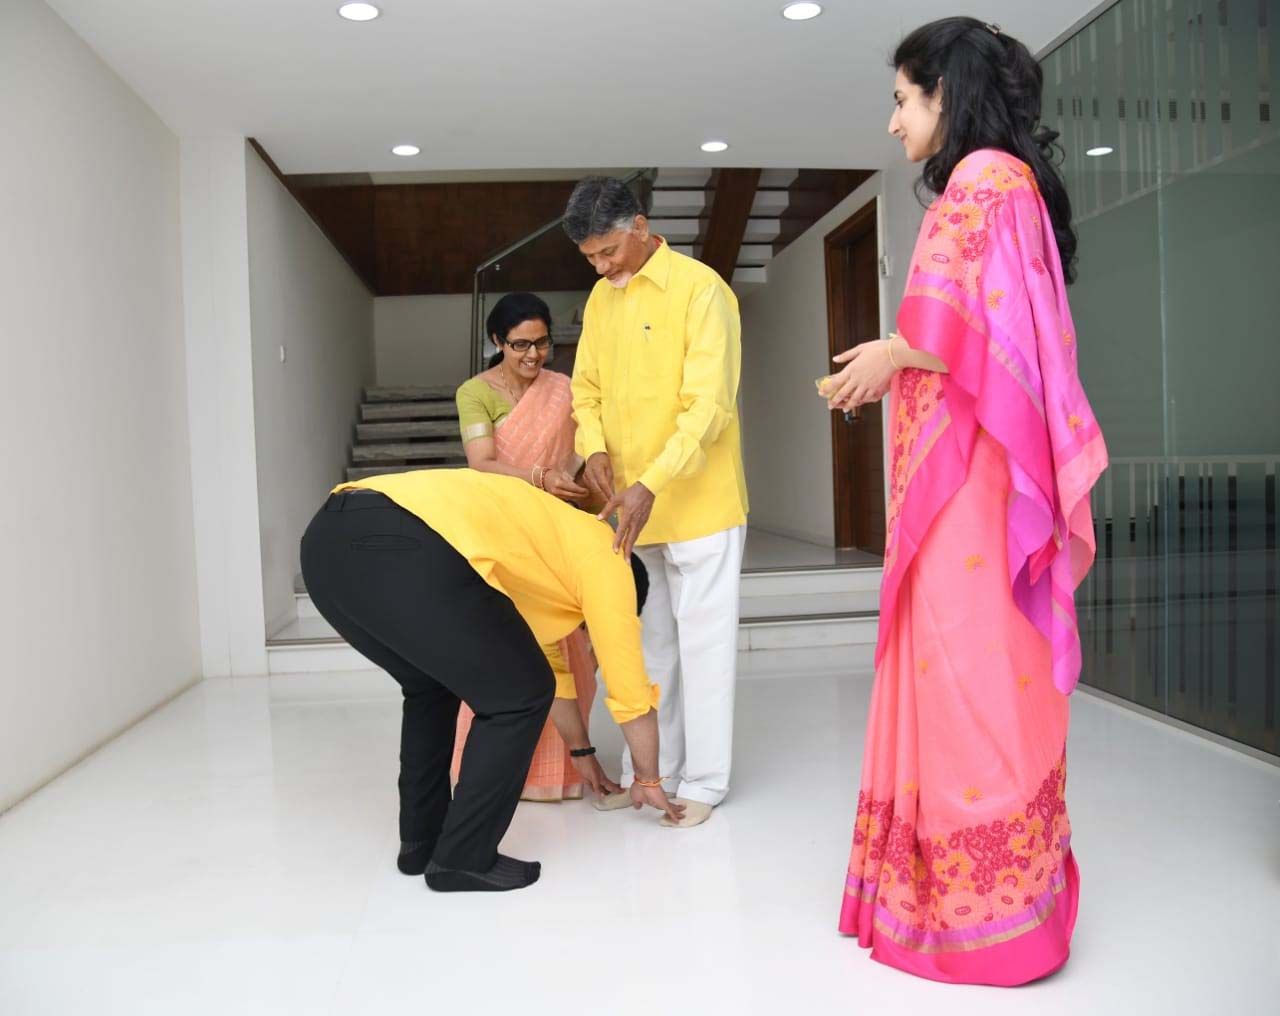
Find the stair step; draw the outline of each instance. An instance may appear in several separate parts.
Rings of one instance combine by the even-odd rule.
[[[685,217],[670,217],[654,216],[649,219],[653,231],[672,244],[684,244],[691,243],[699,236],[700,226],[700,219]]]
[[[394,420],[427,419],[457,419],[457,411],[455,402],[433,401],[365,403],[361,405],[361,422],[374,422]]]
[[[465,458],[462,441],[439,441],[409,442],[393,442],[364,445],[357,445],[352,448],[352,463],[356,464],[382,462],[407,464],[416,461],[431,461],[447,458]]]
[[[780,221],[776,218],[752,218],[748,219],[743,243],[772,243],[780,234]]]
[[[740,246],[737,260],[739,265],[759,265],[766,264],[773,259],[773,245],[766,243],[760,244],[753,244],[745,243]]]
[[[740,618],[744,622],[799,616],[820,616],[832,614],[852,614],[878,611],[878,590],[864,594],[843,592],[836,593],[743,597],[740,602]]]
[[[745,675],[757,669],[778,677],[785,672],[759,667],[751,661],[770,659],[768,652],[833,654],[832,665],[844,669],[870,665],[878,630],[878,596],[882,573],[881,567],[827,567],[823,566],[746,572],[740,578],[741,616],[738,638],[740,665]],[[378,673],[368,662],[338,637],[316,611],[299,576],[296,582],[298,620],[276,633],[268,642],[269,671],[273,674],[324,675],[300,679],[293,687],[301,697],[323,697],[330,687],[332,672],[355,671]],[[382,468],[381,472],[401,471],[404,467]]]
[[[750,654],[761,651],[841,647],[850,652],[850,666],[864,664],[877,639],[878,617],[874,612],[847,612],[792,617],[751,619],[739,624],[738,651]],[[316,674],[377,670],[368,661],[335,634],[326,635],[327,624],[321,619],[308,619],[294,623],[267,642],[268,670],[270,674]],[[305,695],[305,689],[300,685],[297,690]]]
[[[765,265],[773,259],[773,245],[768,243],[752,244],[745,243],[740,246],[737,261],[738,266],[752,266]],[[682,244],[671,244],[671,249],[690,257],[699,258],[701,254],[701,246],[689,243]]]
[[[794,616],[754,618],[742,621],[739,627],[738,649],[744,651],[807,648],[823,646],[875,646],[878,634],[878,611],[856,611]]]
[[[665,189],[653,191],[650,217],[698,217],[707,209],[707,194],[704,188],[694,189]]]
[[[455,396],[457,385],[436,385],[432,386],[373,386],[365,388],[364,401],[381,403],[390,402],[399,402],[453,400]]]
[[[767,268],[760,266],[740,266],[735,268],[732,278],[732,285],[763,284],[767,282]]]
[[[356,426],[357,442],[400,440],[416,438],[459,438],[459,423],[455,420],[419,421],[401,421],[362,423]]]
[[[692,244],[699,235],[701,224],[697,218],[677,217],[668,218],[656,217],[650,219],[653,230],[677,248]],[[773,216],[762,218],[753,217],[748,219],[744,236],[744,244],[770,244],[780,236],[780,220]]]
[[[789,188],[798,175],[799,171],[794,169],[764,169],[761,174],[758,186],[762,188]]]
[[[839,608],[843,610],[876,610],[884,570],[881,566],[857,567],[805,566],[801,567],[746,571],[740,575],[740,597],[743,617],[753,613],[761,616],[786,613],[786,610],[751,608],[768,600],[778,600],[801,607],[792,612],[803,614],[824,612],[819,608],[809,609],[806,597],[829,596],[835,601],[843,597],[858,597],[857,603]],[[319,616],[313,613],[302,575],[295,575],[294,590],[299,599],[299,616]],[[416,467],[373,471],[363,467],[359,470],[369,475],[380,475],[396,471],[408,471]]]
[[[695,189],[704,188],[710,180],[711,172],[710,168],[669,168],[659,170],[654,183],[654,191],[674,189]]]
[[[346,482],[353,482],[376,476],[416,471],[426,469],[466,468],[466,459],[457,460],[449,460],[438,463],[422,464],[386,464],[375,466],[351,466],[346,468],[345,473]]]
[[[758,189],[755,196],[750,212],[750,216],[777,216],[782,214],[787,208],[790,202],[788,190]]]

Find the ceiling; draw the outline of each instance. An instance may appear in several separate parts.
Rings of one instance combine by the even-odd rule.
[[[48,0],[51,5],[180,136],[226,132],[257,137],[285,173],[389,172],[604,166],[879,167],[901,155],[885,134],[893,82],[887,56],[904,31],[956,9],[944,0],[826,0],[821,18],[797,24],[780,17],[781,0],[377,0],[384,16],[362,25],[337,17],[338,0]],[[1030,4],[1022,0],[976,0],[970,13],[990,19],[1037,51],[1090,11],[1099,0]],[[733,144],[724,155],[704,156],[697,146],[713,137]],[[399,142],[414,142],[423,152],[407,160],[388,151]]]

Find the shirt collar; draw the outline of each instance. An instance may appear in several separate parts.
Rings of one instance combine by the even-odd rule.
[[[671,251],[664,237],[655,235],[659,242],[658,248],[649,258],[637,274],[647,278],[660,288],[665,291],[668,285],[671,267]]]

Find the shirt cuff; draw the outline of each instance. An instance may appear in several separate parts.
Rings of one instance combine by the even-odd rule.
[[[655,462],[648,467],[640,477],[638,482],[642,484],[652,493],[656,496],[669,484],[673,477],[669,470]]]
[[[634,703],[625,703],[611,697],[605,698],[605,704],[616,723],[620,725],[645,715],[649,712],[658,708],[660,697],[660,687],[651,683],[648,687],[648,702],[638,706]]]
[[[585,461],[595,454],[608,452],[602,435],[590,434],[583,429],[579,428],[575,445],[575,450]]]

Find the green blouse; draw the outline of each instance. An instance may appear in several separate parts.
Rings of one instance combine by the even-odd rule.
[[[508,416],[514,408],[511,402],[477,375],[462,384],[457,390],[455,396],[462,440],[464,444],[477,439],[492,437],[497,424]]]

